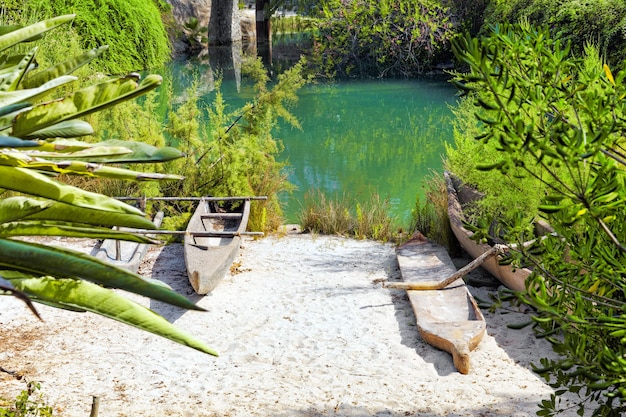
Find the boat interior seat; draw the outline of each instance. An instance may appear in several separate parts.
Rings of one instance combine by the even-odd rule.
[[[206,214],[201,214],[201,219],[215,218],[220,219],[236,218],[240,218],[242,217],[242,213],[204,213]]]

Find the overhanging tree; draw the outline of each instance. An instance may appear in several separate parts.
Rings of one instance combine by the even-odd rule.
[[[536,370],[556,389],[555,395],[543,401],[538,415],[553,415],[560,412],[559,396],[568,391],[579,395],[578,414],[583,415],[587,407],[595,407],[594,415],[617,416],[626,411],[626,212],[626,100],[626,69],[611,70],[599,57],[596,48],[588,46],[582,58],[570,54],[570,46],[544,28],[540,29],[524,24],[495,26],[488,37],[481,38],[463,37],[453,44],[455,55],[469,68],[469,72],[456,75],[455,85],[475,103],[480,130],[477,138],[500,151],[501,161],[478,169],[509,172],[513,167],[545,184],[548,191],[540,208],[557,233],[537,241],[540,255],[532,248],[519,250],[516,255],[535,268],[526,284],[527,290],[518,294],[520,300],[535,308],[533,324],[538,336],[547,338],[561,358],[557,360],[542,359]]]

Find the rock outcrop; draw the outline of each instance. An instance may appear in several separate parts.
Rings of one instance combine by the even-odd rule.
[[[237,0],[167,0],[172,7],[176,36],[173,43],[176,54],[196,54],[211,45],[227,45],[233,42],[242,42],[242,34],[240,14]],[[249,29],[246,29],[246,34],[249,38]]]

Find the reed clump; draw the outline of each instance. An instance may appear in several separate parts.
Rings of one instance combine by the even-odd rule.
[[[304,206],[299,216],[299,222],[303,231],[307,231],[312,233],[329,234],[354,237],[360,239],[371,239],[388,242],[397,240],[398,232],[395,226],[397,219],[389,214],[389,201],[381,198],[378,194],[372,194],[369,200],[363,203],[346,193],[329,197],[316,188],[306,193],[304,200]]]
[[[459,249],[458,244],[451,229],[447,210],[448,204],[448,198],[445,180],[441,174],[433,173],[424,180],[424,199],[417,197],[416,202],[411,214],[411,223],[409,229],[410,233],[420,232],[431,240],[447,248],[448,250],[453,252]]]

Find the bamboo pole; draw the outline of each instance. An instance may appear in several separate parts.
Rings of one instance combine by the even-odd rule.
[[[243,236],[264,236],[264,232],[240,232],[218,231],[200,231],[196,232],[190,231],[161,230],[137,229],[129,229],[128,233],[136,234],[159,235],[165,234],[170,235],[184,235],[188,234],[195,237],[220,237]]]
[[[98,415],[99,410],[100,398],[97,396],[93,396],[92,404],[91,408],[90,417],[97,417]]]
[[[135,201],[139,200],[160,201],[228,201],[251,200],[267,200],[268,196],[244,196],[240,197],[112,197],[121,201],[128,200]]]
[[[410,290],[438,290],[443,289],[452,283],[480,266],[483,262],[492,257],[502,250],[501,245],[496,245],[453,274],[441,281],[408,282],[391,282],[383,283],[383,288]]]

